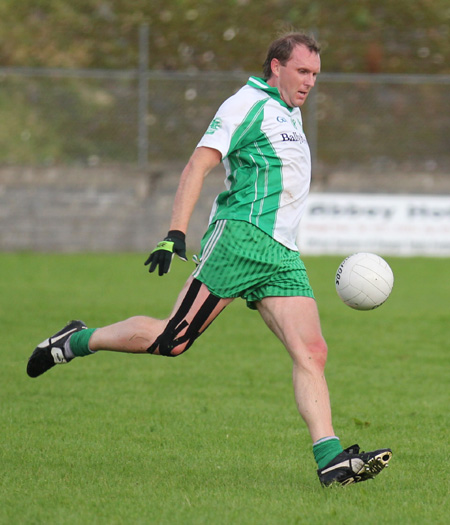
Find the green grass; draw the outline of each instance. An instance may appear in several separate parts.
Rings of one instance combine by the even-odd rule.
[[[345,488],[322,489],[317,478],[308,433],[294,406],[289,356],[255,313],[247,310],[243,301],[234,301],[190,351],[177,359],[104,353],[74,361],[32,381],[25,374],[26,361],[34,346],[72,318],[80,318],[93,328],[137,314],[167,315],[178,292],[192,267],[176,261],[169,277],[148,276],[142,254],[105,255],[0,254],[0,326],[2,337],[1,361],[0,524],[361,524],[445,524],[448,519],[448,343],[450,283],[448,259],[388,259],[396,277],[394,292],[386,304],[373,312],[357,312],[341,304],[334,290],[333,277],[341,257],[306,258],[306,262],[319,305],[324,333],[330,349],[327,373],[333,407],[335,428],[345,447],[357,442],[365,449],[390,446],[394,453],[390,468],[375,480]]]

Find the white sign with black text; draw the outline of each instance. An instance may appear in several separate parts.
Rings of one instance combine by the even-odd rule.
[[[306,211],[301,224],[297,241],[301,254],[347,254],[366,251],[380,254],[406,256],[415,255],[438,256],[450,256],[450,196],[435,196],[378,194],[311,193]]]

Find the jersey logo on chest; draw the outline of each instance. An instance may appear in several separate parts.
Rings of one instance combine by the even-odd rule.
[[[289,141],[290,142],[298,142],[302,143],[306,142],[306,137],[305,137],[296,131],[295,131],[291,133],[281,133],[281,137],[283,142]]]

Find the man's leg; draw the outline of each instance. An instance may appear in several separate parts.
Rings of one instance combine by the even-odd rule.
[[[327,352],[327,348],[321,332],[319,317],[315,300],[308,297],[267,297],[257,303],[258,309],[266,323],[285,345],[293,360],[293,378],[295,398],[299,411],[307,425],[314,444],[313,449],[318,466],[319,481],[325,486],[335,483],[346,485],[372,479],[388,466],[392,453],[390,449],[379,449],[372,452],[361,452],[359,446],[355,445],[343,450],[339,441],[334,434],[328,390],[324,374]]]
[[[28,374],[32,377],[37,377],[55,365],[65,363],[79,355],[85,355],[101,350],[131,353],[147,353],[158,338],[164,336],[161,344],[150,353],[176,356],[185,351],[192,343],[211,323],[217,316],[233,299],[224,299],[213,296],[204,284],[190,277],[186,283],[178,298],[171,315],[167,320],[161,320],[144,316],[136,316],[120,322],[93,330],[88,330],[82,321],[72,322],[62,330],[39,345],[35,350],[29,360],[27,370]],[[170,340],[172,333],[166,334],[168,325],[175,318],[179,328]]]
[[[196,281],[197,287],[192,286],[194,279],[190,277],[183,288],[168,319],[162,320],[144,316],[137,316],[96,330],[92,335],[89,342],[89,347],[92,351],[105,350],[132,353],[146,353],[156,340],[164,331],[170,320],[176,317],[183,308],[182,314],[178,322],[185,325],[178,335],[181,339],[193,323],[199,319],[199,313],[205,312],[198,327],[198,335],[202,333],[220,313],[233,299],[226,299],[218,298],[209,309],[204,307],[212,295],[204,284]],[[188,342],[178,344],[170,354],[174,356],[183,352]],[[160,353],[157,348],[153,353],[157,355]]]
[[[282,342],[288,351],[293,361],[293,380],[295,400],[299,411],[307,425],[313,442],[317,442],[321,438],[334,436],[329,396],[324,370],[327,356],[327,347],[322,335],[317,307],[314,299],[307,297],[266,297],[257,303],[258,310],[268,326]]]

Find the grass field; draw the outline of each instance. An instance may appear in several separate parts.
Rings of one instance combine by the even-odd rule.
[[[25,375],[26,362],[35,345],[73,318],[81,318],[92,328],[138,314],[167,315],[177,293],[193,266],[176,261],[169,277],[149,276],[143,265],[144,254],[84,255],[0,254],[1,394],[1,453],[0,524],[9,524],[385,524],[448,524],[448,455],[450,284],[448,259],[388,258],[397,280],[389,302],[373,312],[355,312],[340,302],[334,289],[333,275],[342,257],[305,258],[321,311],[323,330],[330,349],[327,371],[336,429],[345,447],[357,442],[365,450],[388,446],[394,450],[391,466],[375,480],[344,488],[322,489],[318,481],[308,433],[295,408],[291,384],[291,366],[287,354],[256,313],[247,310],[243,301],[235,301],[187,354],[176,359],[103,353],[77,360],[33,380]]]

